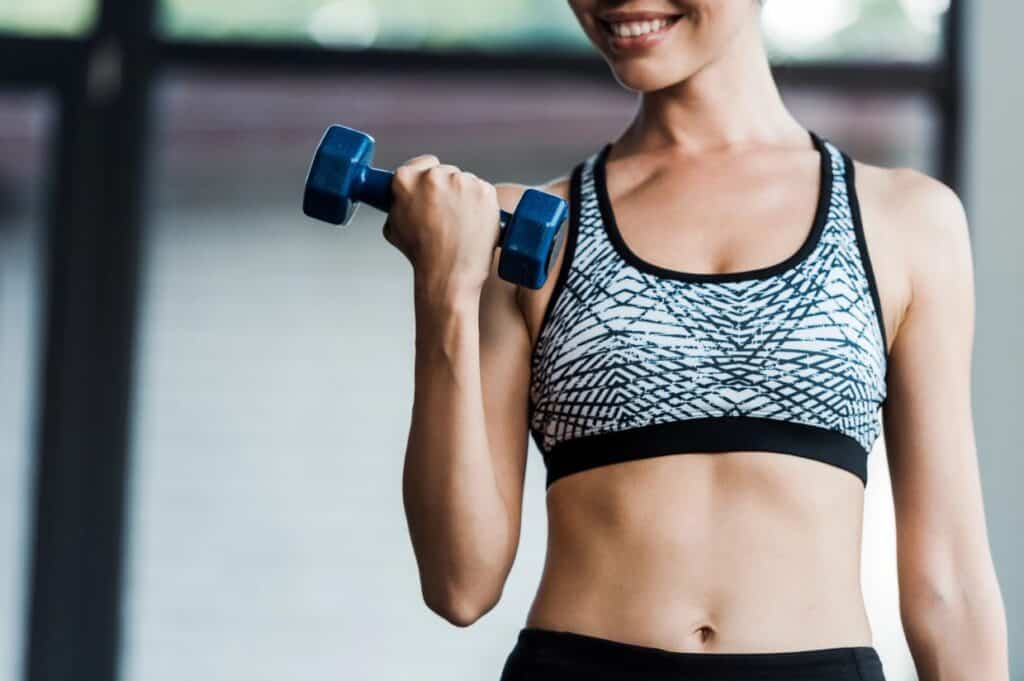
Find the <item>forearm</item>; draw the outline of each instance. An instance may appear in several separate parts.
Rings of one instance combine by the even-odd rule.
[[[1006,617],[998,586],[986,583],[971,590],[966,585],[961,593],[954,595],[932,592],[901,599],[901,618],[920,681],[973,681],[980,678],[989,681],[1009,681],[1009,668]]]
[[[489,449],[483,406],[480,365],[478,298],[442,296],[416,290],[416,349],[414,402],[403,476],[403,497],[407,520],[419,570],[424,598],[431,608],[469,620],[473,613],[489,608],[499,593],[508,540],[508,514],[499,490]]]

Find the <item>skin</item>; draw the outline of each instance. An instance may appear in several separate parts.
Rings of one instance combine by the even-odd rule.
[[[677,651],[769,652],[873,644],[859,581],[864,487],[853,474],[822,462],[774,453],[737,451],[656,457],[591,469],[562,478],[547,490],[548,544],[543,575],[525,624]],[[424,155],[398,169],[395,202],[384,236],[407,256],[414,269],[416,313],[416,385],[403,480],[403,498],[425,603],[458,627],[471,625],[497,604],[518,548],[528,437],[529,359],[556,276],[535,292],[497,277],[497,207],[512,210],[525,187],[490,184]],[[758,25],[759,6],[749,0],[612,2],[608,0],[571,0],[581,26],[624,87],[638,93],[638,113],[614,143],[607,165],[609,191],[620,229],[632,250],[654,264],[691,272],[729,272],[773,265],[797,250],[810,228],[818,187],[818,161],[806,131],[788,112],[772,79]],[[967,222],[961,202],[947,186],[914,170],[880,168],[856,162],[856,180],[869,254],[874,268],[889,346],[888,400],[882,416],[895,503],[901,619],[921,679],[1009,679],[1005,612],[988,545],[971,412],[970,369],[974,323],[973,273]],[[657,46],[641,51],[618,51],[597,17],[611,9],[686,14]],[[539,188],[569,198],[565,176]]]

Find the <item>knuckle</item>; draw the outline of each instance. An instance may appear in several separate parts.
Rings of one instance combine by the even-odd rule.
[[[395,180],[399,185],[408,186],[413,182],[417,174],[415,167],[408,165],[402,165],[397,168],[394,174]]]
[[[424,173],[424,178],[427,183],[433,186],[439,186],[447,174],[439,170],[438,169],[442,166],[435,166]]]
[[[427,177],[430,182],[436,185],[439,185],[450,180],[451,176],[453,175],[452,166],[445,164],[439,164],[427,170]]]
[[[425,166],[436,165],[439,161],[435,155],[431,154],[422,154],[410,158],[401,165],[414,166]]]

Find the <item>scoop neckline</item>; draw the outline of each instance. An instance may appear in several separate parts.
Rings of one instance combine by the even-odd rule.
[[[638,270],[660,277],[688,281],[717,282],[731,282],[752,279],[762,279],[777,275],[794,268],[807,258],[818,244],[827,217],[833,190],[833,176],[831,158],[823,139],[812,130],[807,130],[813,145],[820,155],[820,171],[816,212],[806,237],[798,249],[782,261],[766,266],[747,270],[719,273],[682,271],[657,265],[647,261],[636,254],[625,241],[617,225],[613,207],[607,190],[605,165],[612,143],[607,143],[598,154],[593,167],[594,181],[603,227],[613,246],[623,259]]]

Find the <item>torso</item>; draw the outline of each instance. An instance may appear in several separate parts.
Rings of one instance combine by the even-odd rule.
[[[870,645],[872,637],[860,588],[860,554],[864,489],[860,480],[845,471],[814,460],[745,450],[648,458],[594,468],[560,478],[547,490],[548,548],[542,580],[525,625],[571,631],[675,651],[750,652]],[[656,265],[689,272],[733,272],[760,268],[782,261],[804,242],[814,213],[818,178],[817,152],[790,148],[695,161],[654,154],[607,161],[607,184],[621,233],[633,252]],[[857,164],[857,187],[890,348],[908,298],[908,287],[883,204],[886,171]],[[554,275],[541,290],[520,289],[520,304],[535,345],[553,287]],[[569,182],[560,180],[544,188],[568,199]],[[551,271],[561,269],[563,251]]]

